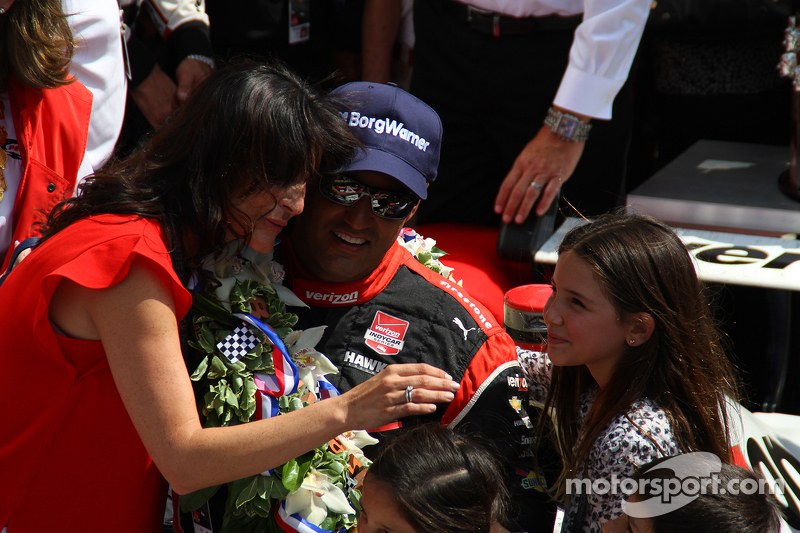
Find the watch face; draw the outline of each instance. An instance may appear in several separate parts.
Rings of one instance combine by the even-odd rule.
[[[545,124],[556,134],[567,140],[574,141],[585,141],[588,137],[588,133],[592,126],[583,122],[576,117],[565,113],[555,112],[551,107],[545,120]]]
[[[582,122],[576,117],[565,115],[561,115],[554,129],[552,128],[555,133],[567,139],[575,141],[582,140],[586,140],[586,135],[590,127],[589,125]]]
[[[573,138],[574,133],[578,126],[579,121],[575,121],[574,119],[568,118],[562,115],[560,120],[555,131],[559,135],[569,138]]]

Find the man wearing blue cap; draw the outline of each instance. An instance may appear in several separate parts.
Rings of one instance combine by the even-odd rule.
[[[310,307],[290,309],[299,315],[298,327],[328,326],[317,348],[339,368],[340,374],[327,376],[340,392],[347,391],[393,363],[427,363],[443,369],[462,385],[452,403],[439,405],[432,415],[407,418],[372,432],[381,440],[390,438],[396,428],[431,421],[464,429],[484,439],[489,448],[497,451],[508,472],[507,483],[521,509],[532,512],[525,489],[534,485],[530,423],[526,411],[526,384],[516,359],[514,343],[491,313],[458,285],[422,266],[396,239],[427,193],[427,185],[436,178],[443,127],[437,114],[421,100],[394,86],[355,81],[334,91],[346,105],[342,115],[364,148],[345,171],[338,174],[321,176],[308,183],[304,213],[297,218],[294,230],[280,251],[290,287]],[[406,401],[423,401],[411,387],[406,393]]]

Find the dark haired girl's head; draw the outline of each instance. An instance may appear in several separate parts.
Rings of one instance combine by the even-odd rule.
[[[238,61],[215,71],[194,89],[188,99],[146,143],[142,148],[126,159],[109,164],[83,185],[81,198],[68,201],[56,214],[66,215],[52,225],[51,233],[79,218],[99,212],[128,213],[165,220],[186,238],[188,232],[194,245],[189,254],[192,265],[232,236],[248,241],[255,222],[236,206],[249,195],[290,187],[301,187],[313,174],[337,170],[350,160],[357,144],[339,115],[335,102],[309,85],[280,63],[259,64],[248,61]]]
[[[426,424],[406,431],[382,449],[368,470],[362,495],[363,512],[359,522],[359,533],[374,533],[391,524],[393,511],[406,522],[401,527],[408,533],[488,533],[492,523],[504,520],[508,497],[500,467],[490,453],[466,437],[435,424]]]
[[[703,287],[698,278],[693,261],[685,245],[669,226],[649,216],[618,213],[602,216],[591,223],[573,230],[567,234],[559,248],[560,257],[570,252],[585,262],[621,319],[639,315],[652,318],[654,330],[647,340],[628,349],[617,364],[613,377],[617,386],[638,391],[639,395],[658,400],[676,394],[676,389],[667,385],[673,381],[691,387],[691,382],[709,378],[708,387],[692,391],[716,410],[719,392],[732,393],[735,385]]]
[[[707,312],[701,286],[688,251],[674,231],[663,223],[649,217],[637,215],[613,214],[601,216],[591,223],[572,229],[565,237],[559,247],[559,257],[571,252],[581,258],[590,268],[599,284],[621,317],[642,312],[650,314],[655,322],[656,328],[652,344],[657,346],[661,340],[671,343],[679,333],[672,331],[673,323],[704,316]]]
[[[698,495],[688,503],[669,512],[646,518],[629,517],[630,530],[634,533],[688,533],[703,532],[730,533],[778,533],[780,529],[780,505],[768,489],[768,485],[763,477],[746,468],[722,463],[721,471],[712,474],[716,482],[707,484],[705,492]],[[683,481],[668,467],[658,468],[659,464],[670,458],[660,458],[638,468],[633,478],[638,482],[639,492],[628,498],[629,503],[648,501],[652,498],[661,498],[661,493],[666,485],[680,486]]]
[[[666,413],[679,446],[684,451],[710,451],[724,458],[728,457],[728,435],[720,409],[726,395],[736,400],[735,373],[722,348],[719,333],[689,252],[675,232],[662,222],[646,216],[616,213],[602,216],[567,233],[559,249],[559,260],[580,261],[616,312],[617,320],[647,333],[636,337],[630,345],[624,342],[589,418],[583,426],[580,441],[577,433],[578,397],[594,382],[584,366],[554,367],[552,384],[548,392],[547,405],[559,412],[557,437],[565,462],[558,493],[562,494],[567,470],[579,468],[584,464],[594,441],[611,419],[625,413],[634,402],[642,398],[654,400]]]

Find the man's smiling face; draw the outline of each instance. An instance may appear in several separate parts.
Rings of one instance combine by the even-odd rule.
[[[327,283],[343,283],[359,280],[369,275],[380,263],[386,253],[396,240],[400,230],[416,210],[416,207],[406,219],[388,219],[377,216],[372,211],[369,197],[363,197],[351,206],[340,205],[320,194],[317,180],[308,184],[304,213],[298,217],[292,237],[295,251],[302,265],[317,278]],[[399,181],[387,175],[375,172],[351,172],[352,176],[365,185],[372,188],[409,192]]]

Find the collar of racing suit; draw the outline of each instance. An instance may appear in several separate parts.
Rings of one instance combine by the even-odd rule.
[[[287,239],[280,246],[280,259],[286,271],[286,279],[293,292],[305,303],[310,306],[325,307],[335,307],[355,305],[369,301],[384,289],[392,280],[397,270],[411,255],[407,250],[395,242],[386,254],[381,262],[371,274],[362,279],[346,283],[329,283],[321,281],[305,269],[298,260],[293,248],[291,239]]]

